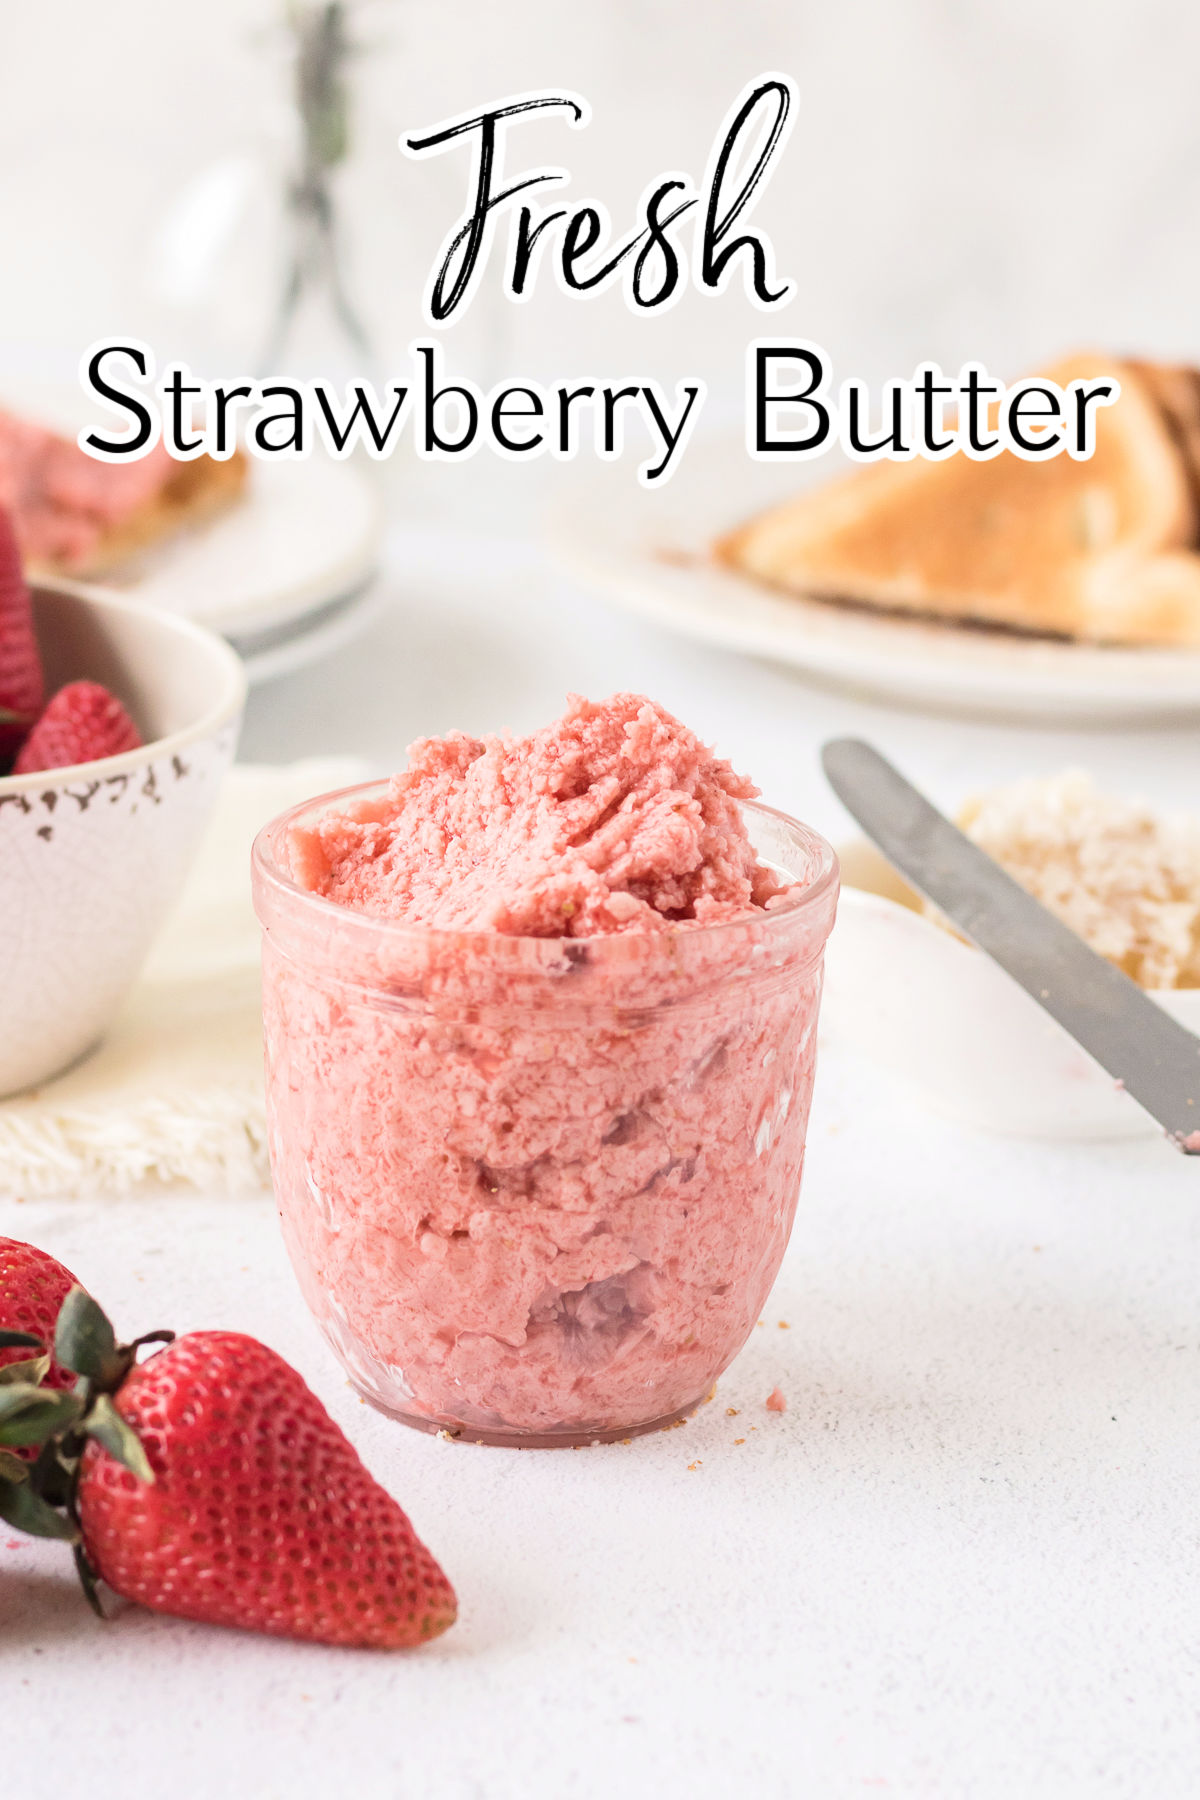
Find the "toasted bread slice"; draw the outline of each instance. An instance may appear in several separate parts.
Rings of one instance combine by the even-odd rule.
[[[1132,359],[1125,364],[1144,383],[1163,416],[1183,460],[1199,516],[1200,512],[1200,369],[1176,365],[1161,365]],[[1196,532],[1200,536],[1200,516]]]
[[[720,541],[716,554],[741,571],[799,594],[1104,642],[1200,643],[1200,560],[1182,554],[1194,541],[1199,517],[1187,468],[1168,420],[1148,381],[1134,366],[1096,355],[1077,355],[1045,371],[1058,384],[1116,374],[1123,384],[1119,401],[1099,414],[1095,455],[1085,462],[1060,454],[1042,464],[1004,453],[984,463],[956,454],[943,461],[874,464],[765,514]],[[1143,566],[1166,552],[1167,566],[1155,572]]]
[[[1200,648],[1200,555],[1185,550],[1144,558],[1117,554],[1096,559],[1082,574],[1079,595],[1089,621],[1089,631],[1078,634],[1099,642]]]
[[[143,552],[183,530],[203,523],[239,500],[246,485],[249,460],[240,449],[230,459],[218,461],[208,456],[174,464],[170,478],[154,497],[124,519],[104,530],[87,554],[66,565],[30,560],[30,574],[68,574],[79,579],[93,579],[108,575],[135,561]]]

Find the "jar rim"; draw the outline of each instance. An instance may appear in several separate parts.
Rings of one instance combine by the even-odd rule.
[[[408,923],[364,912],[301,887],[283,866],[276,851],[304,816],[386,792],[391,778],[381,778],[316,795],[287,809],[259,829],[251,852],[256,911],[265,925],[259,899],[259,885],[290,906],[302,906],[316,918],[324,914],[343,928],[367,930],[382,942],[436,945],[508,942],[515,946],[586,945],[592,957],[663,939],[673,933],[642,930],[556,937],[501,933],[489,928],[447,928]],[[757,909],[710,922],[680,921],[676,929],[691,942],[718,943],[722,934],[744,933],[748,922],[770,935],[812,914],[839,891],[841,870],[834,846],[813,828],[781,810],[754,799],[736,802],[746,812],[779,822],[797,841],[800,852],[813,859],[817,870],[812,879],[802,884],[795,898],[770,909]]]

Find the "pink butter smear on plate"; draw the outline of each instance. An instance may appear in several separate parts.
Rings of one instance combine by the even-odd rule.
[[[821,958],[837,895],[832,855],[808,833],[802,875],[760,861],[746,824],[756,790],[658,705],[621,693],[600,704],[573,697],[562,719],[526,737],[447,736],[414,744],[407,769],[388,783],[286,823],[278,854],[288,886],[265,906],[264,987],[273,1163],[286,1240],[310,1306],[363,1393],[407,1421],[497,1440],[565,1441],[643,1428],[697,1404],[749,1334],[776,1274],[794,1216],[814,1069]]]
[[[26,563],[54,563],[68,567],[85,559],[108,528],[121,524],[154,500],[169,482],[176,468],[163,444],[156,444],[145,456],[122,463],[102,463],[90,457],[78,444],[40,425],[0,411],[0,506],[11,514]]]

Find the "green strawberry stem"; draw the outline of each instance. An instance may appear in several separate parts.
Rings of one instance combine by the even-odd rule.
[[[32,1382],[13,1382],[0,1387],[0,1447],[13,1449],[40,1446],[51,1436],[65,1431],[77,1421],[84,1411],[84,1403],[77,1394],[48,1389]]]
[[[31,1383],[36,1385],[42,1382],[48,1373],[51,1363],[50,1352],[43,1352],[38,1356],[6,1364],[0,1368],[0,1387],[18,1383]]]
[[[174,1332],[154,1331],[121,1346],[105,1313],[79,1285],[66,1294],[56,1322],[53,1360],[79,1377],[72,1392],[43,1386],[52,1358],[33,1336],[15,1331],[0,1332],[0,1348],[30,1348],[40,1354],[0,1369],[0,1519],[31,1535],[70,1541],[84,1594],[97,1615],[104,1617],[96,1577],[83,1548],[77,1504],[80,1463],[88,1440],[94,1438],[139,1480],[151,1485],[156,1479],[138,1435],[119,1413],[113,1399],[145,1345],[173,1342]],[[12,1454],[12,1450],[34,1448],[39,1452],[32,1464]]]

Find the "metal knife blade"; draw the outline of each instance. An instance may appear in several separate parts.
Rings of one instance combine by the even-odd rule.
[[[1188,1153],[1200,1153],[1200,1040],[1161,1008],[1119,970],[1097,954],[940,813],[887,760],[864,741],[842,738],[825,744],[821,759],[832,788],[889,861],[1052,1016],[1165,1130],[1172,1142]]]

